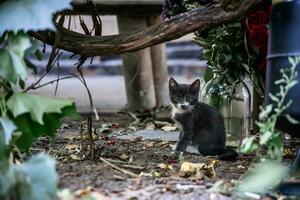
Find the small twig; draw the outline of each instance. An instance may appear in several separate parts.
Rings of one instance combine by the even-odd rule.
[[[122,167],[127,168],[133,169],[136,170],[143,170],[146,168],[141,166],[137,166],[125,164],[123,165],[122,166]]]
[[[83,149],[83,125],[84,121],[83,120],[80,124],[80,139],[81,149]]]
[[[134,113],[130,112],[128,113],[135,121],[139,121],[139,120]]]
[[[14,147],[14,151],[15,149],[18,155],[21,160],[22,164],[24,162],[24,158],[19,148],[15,145],[13,145]]]
[[[92,118],[91,113],[88,117],[88,122],[87,120],[88,126],[88,131],[89,139],[90,147],[90,151],[91,159],[94,160],[95,156],[95,146],[93,137],[93,133],[92,128],[93,130],[92,122]]]
[[[107,161],[115,163],[127,164],[128,162],[120,160],[115,160],[110,158],[106,158]]]
[[[136,174],[127,170],[121,168],[111,163],[102,157],[100,157],[100,160],[104,162],[111,167],[126,174],[136,178],[140,176]]]
[[[51,67],[50,71],[47,71],[42,75],[40,77],[36,82],[32,84],[23,91],[23,93],[25,93],[32,89],[36,89],[36,87],[49,72],[51,71],[52,67]],[[58,60],[59,60],[62,54],[62,51],[55,59],[53,62],[54,63]]]
[[[46,71],[48,72],[53,68],[55,61],[54,61],[57,56],[58,55],[60,50],[57,48],[59,43],[60,43],[60,42],[62,35],[63,34],[59,33],[55,36],[54,42],[54,46],[53,44],[52,49],[47,65],[46,66]],[[63,24],[65,20],[65,14],[62,14],[59,20],[58,25],[61,29],[63,26]],[[56,16],[54,22],[59,17],[57,16]]]
[[[38,86],[36,86],[30,89],[37,89],[45,86],[56,82],[59,80],[59,81],[62,80],[73,78],[75,77],[72,75],[70,76],[68,76],[53,80],[45,83]]]
[[[69,15],[68,28],[70,31],[71,27],[71,17],[73,16]]]
[[[57,60],[57,71],[58,69],[57,74],[57,78],[56,85],[55,89],[54,96],[56,96],[59,82],[60,78],[60,67],[59,60]]]

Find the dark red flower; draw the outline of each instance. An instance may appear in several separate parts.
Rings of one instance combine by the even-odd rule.
[[[269,16],[271,12],[271,5],[269,5],[264,8],[251,12],[246,18],[245,23],[246,25],[248,38],[250,43],[257,48],[259,52],[257,65],[256,68],[260,71],[265,72],[266,68],[267,45],[268,39],[268,28],[269,20],[270,22]]]

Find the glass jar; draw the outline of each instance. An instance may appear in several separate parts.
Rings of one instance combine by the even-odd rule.
[[[207,83],[201,92],[201,101],[213,106],[218,109],[224,118],[224,120],[226,131],[226,146],[231,146],[235,147],[239,146],[244,138],[248,136],[250,131],[251,109],[251,100],[250,91],[246,84],[242,81],[238,81],[232,84],[228,84],[221,81],[216,78],[213,78]]]

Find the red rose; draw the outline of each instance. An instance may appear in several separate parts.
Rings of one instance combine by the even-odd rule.
[[[252,13],[251,13],[247,16],[246,23],[249,27],[250,26],[254,24],[268,24],[269,22],[269,14],[261,10],[257,10],[259,11],[256,11]]]
[[[264,73],[266,69],[267,44],[268,38],[268,29],[269,17],[271,10],[271,5],[262,9],[256,10],[250,13],[246,18],[245,22],[249,41],[253,46],[257,47],[259,51],[258,60],[256,68],[260,71]]]
[[[253,24],[248,31],[248,35],[251,43],[257,47],[261,51],[267,48],[268,32],[267,25],[263,24]]]

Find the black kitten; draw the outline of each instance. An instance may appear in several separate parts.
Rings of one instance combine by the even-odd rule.
[[[172,78],[169,79],[169,89],[172,108],[172,119],[179,125],[180,131],[179,141],[177,144],[175,151],[181,153],[185,152],[188,145],[191,145],[197,148],[202,155],[218,155],[220,159],[233,159],[238,155],[235,151],[230,149],[226,149],[225,145],[226,141],[226,136],[224,122],[223,118],[219,112],[213,107],[198,101],[198,97],[200,88],[200,80],[198,79],[194,81],[191,85],[183,84],[179,84]]]

